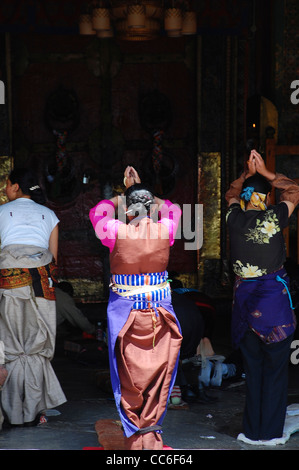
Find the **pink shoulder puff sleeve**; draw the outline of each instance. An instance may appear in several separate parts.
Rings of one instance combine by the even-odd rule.
[[[168,200],[165,200],[163,206],[159,209],[161,216],[160,222],[164,224],[168,228],[169,232],[169,241],[171,247],[174,244],[175,236],[178,228],[182,212],[180,208],[175,204]]]
[[[115,219],[115,208],[113,203],[109,200],[101,200],[96,206],[91,209],[89,213],[89,217],[95,231],[96,235],[101,241],[103,245],[108,247],[111,253],[113,250],[117,236],[118,230],[119,225],[123,223],[119,220]]]

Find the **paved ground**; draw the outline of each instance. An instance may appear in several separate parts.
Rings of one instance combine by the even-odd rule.
[[[94,349],[90,356],[88,349],[78,357],[76,355],[66,356],[62,348],[58,347],[53,365],[67,397],[69,401],[54,411],[54,415],[48,417],[48,422],[33,428],[4,428],[0,432],[0,450],[56,450],[71,451],[100,446],[95,429],[95,423],[101,419],[118,419],[108,382],[104,387],[102,379],[100,387],[97,371],[106,369],[106,357],[104,351],[99,351],[103,367],[98,367],[99,363],[94,363]],[[190,403],[188,409],[168,410],[164,423],[164,443],[174,449],[197,453],[198,450],[257,450],[255,447],[236,440],[237,435],[241,430],[242,414],[245,395],[244,382],[240,381],[221,388],[208,390],[209,395],[218,399],[212,403]],[[218,325],[220,334],[215,341],[216,352],[224,354],[229,350],[227,318],[221,318]],[[299,366],[290,366],[289,403],[299,403]],[[299,432],[293,434],[285,445],[275,447],[274,451],[293,450],[299,450]],[[258,450],[273,451],[273,448],[258,447]]]

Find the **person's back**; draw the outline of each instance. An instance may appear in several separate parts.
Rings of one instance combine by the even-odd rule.
[[[109,247],[110,253],[110,270],[112,274],[137,274],[161,272],[167,269],[170,248],[173,244],[181,215],[181,209],[167,200],[164,201],[153,196],[151,192],[141,184],[137,183],[128,188],[125,194],[126,215],[129,223],[125,223],[121,218],[115,219],[115,209],[120,210],[123,203],[120,198],[116,197],[109,201],[105,199],[90,210],[90,218],[95,230],[96,234],[105,246]]]
[[[283,175],[274,173],[268,170],[260,154],[252,149],[248,161],[248,174],[245,173],[231,184],[225,198],[229,204],[227,220],[230,234],[231,262],[236,275],[234,291],[231,326],[233,343],[242,353],[246,382],[246,399],[243,420],[244,433],[239,434],[238,439],[253,444],[269,445],[282,437],[287,403],[288,370],[290,347],[296,325],[289,288],[289,280],[284,266],[285,252],[282,230],[288,225],[288,220],[299,201],[299,188],[297,184]],[[270,192],[272,187],[279,189],[281,202],[276,206],[267,206],[270,199]]]
[[[230,252],[231,262],[235,274],[241,277],[257,277],[278,270],[284,263],[286,259],[285,246],[283,235],[283,230],[288,224],[288,208],[286,204],[282,203],[275,206],[269,206],[265,211],[249,210],[243,211],[238,204],[233,204],[230,208],[227,220],[229,230],[231,251]]]
[[[169,235],[167,227],[160,223],[155,223],[151,218],[143,217],[137,223],[123,224],[119,226],[118,235],[114,249],[110,255],[110,265],[111,273],[136,274],[166,271],[169,258]]]
[[[50,235],[58,220],[54,212],[48,208],[35,202],[31,199],[22,197],[5,204],[0,207],[0,222],[1,244],[2,248],[9,245],[16,244],[21,244],[38,246],[44,248],[48,247]]]
[[[1,392],[1,406],[10,425],[29,425],[38,424],[40,416],[46,409],[60,405],[67,401],[51,364],[54,353],[56,330],[56,314],[54,285],[58,247],[58,219],[54,212],[42,205],[45,201],[36,175],[29,169],[18,168],[12,171],[7,179],[6,192],[9,202],[0,207],[0,235],[1,241],[0,264],[0,339],[5,345],[5,358],[8,375]]]
[[[116,197],[109,200],[100,201],[90,212],[90,218],[97,236],[110,251],[110,292],[107,312],[108,342],[111,380],[116,406],[122,422],[126,450],[162,450],[163,444],[161,429],[168,401],[175,379],[178,363],[178,356],[182,339],[179,323],[172,307],[167,268],[170,247],[173,243],[182,211],[169,201],[163,201],[155,196],[142,185],[138,174],[134,168],[128,166],[124,173],[124,183],[126,187],[124,208],[128,223],[115,219],[115,211],[121,209],[120,198]],[[160,213],[159,219],[152,218],[153,210]]]

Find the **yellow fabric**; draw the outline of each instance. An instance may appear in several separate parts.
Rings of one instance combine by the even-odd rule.
[[[266,197],[266,195],[261,193],[255,192],[253,192],[249,201],[254,207],[259,208],[262,210],[266,210],[267,207],[265,203]],[[242,199],[241,198],[240,203],[242,210],[245,210],[247,202]]]

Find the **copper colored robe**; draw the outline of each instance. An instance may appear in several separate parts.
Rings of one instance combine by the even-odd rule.
[[[172,306],[170,294],[158,302],[150,303],[146,309],[134,309],[135,302],[133,296],[123,297],[115,290],[111,290],[107,314],[108,324],[111,379],[117,408],[121,417],[127,449],[163,449],[161,426],[166,412],[168,400],[174,383],[182,338],[179,324]],[[180,214],[179,209],[175,214],[175,226],[154,222],[151,218],[145,217],[140,219],[133,224],[118,224],[116,241],[110,249],[110,266],[112,277],[115,273],[123,275],[166,272],[169,256],[169,246],[173,243],[172,228],[175,232]],[[89,214],[98,237],[101,231],[97,231],[96,207]],[[111,235],[108,224],[106,234]]]

